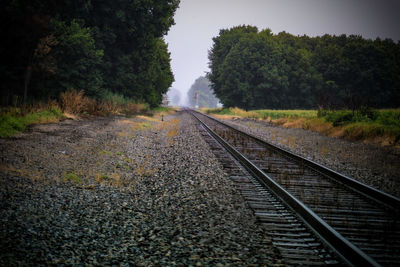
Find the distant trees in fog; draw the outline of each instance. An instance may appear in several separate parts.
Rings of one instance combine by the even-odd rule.
[[[274,34],[268,29],[260,31],[254,26],[240,26],[219,31],[219,36],[213,38],[213,45],[209,53],[209,60],[210,71],[207,75],[216,95],[226,107],[238,106],[245,109],[264,108],[314,108],[318,107],[331,108],[350,108],[355,109],[361,106],[382,107],[400,107],[400,44],[388,39],[367,40],[359,36],[351,35],[332,36],[327,34],[319,37],[295,36],[285,32]]]
[[[194,107],[195,107],[197,104],[199,108],[206,107],[212,108],[216,108],[218,103],[219,103],[219,99],[214,95],[213,91],[210,86],[210,82],[207,77],[199,76],[201,77],[197,78],[187,93],[188,97],[189,106]]]
[[[175,88],[170,88],[167,93],[168,101],[169,101],[169,105],[174,106],[179,106],[181,103],[181,92]]]

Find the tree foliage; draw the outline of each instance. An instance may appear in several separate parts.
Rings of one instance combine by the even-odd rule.
[[[0,49],[1,63],[0,67],[2,99],[12,95],[30,97],[57,96],[60,91],[71,89],[83,89],[89,95],[100,98],[109,92],[121,94],[134,99],[148,102],[152,106],[158,105],[173,81],[173,76],[170,66],[170,55],[163,37],[174,23],[173,16],[179,4],[179,0],[124,0],[108,1],[96,0],[28,1],[2,0],[3,13],[0,19],[0,28],[4,37]]]
[[[209,53],[209,60],[210,71],[207,75],[216,95],[226,107],[238,106],[245,109],[264,108],[313,108],[317,107],[332,108],[338,108],[345,107],[355,109],[362,106],[381,107],[398,107],[400,103],[399,93],[400,67],[400,44],[389,39],[383,40],[370,40],[357,36],[352,35],[348,36],[344,35],[337,36],[325,35],[320,37],[296,36],[283,32],[275,35],[268,29],[261,31],[251,26],[239,26],[228,29],[221,30],[219,36],[213,38],[213,45]]]
[[[188,97],[189,106],[194,107],[195,107],[197,104],[199,108],[206,107],[212,108],[216,108],[218,103],[219,103],[219,99],[215,97],[213,90],[210,87],[210,82],[206,77],[200,76],[201,77],[197,78],[187,93]]]

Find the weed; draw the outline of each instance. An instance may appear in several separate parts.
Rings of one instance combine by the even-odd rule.
[[[324,157],[329,151],[329,149],[325,147],[322,147],[321,149],[321,153]]]
[[[118,135],[121,137],[130,137],[131,136],[130,133],[129,133],[125,131],[120,131],[122,132],[118,132]]]
[[[110,180],[110,176],[107,174],[102,174],[100,178],[102,180]]]
[[[139,168],[135,170],[137,174],[142,177],[148,177],[154,174],[158,171],[156,168],[151,168],[147,165],[146,164],[139,166]]]
[[[98,183],[105,182],[111,182],[113,177],[113,175],[98,173],[95,177],[95,179]]]
[[[79,178],[77,174],[73,173],[69,173],[65,175],[63,179],[65,183],[65,181],[70,181],[76,183],[80,183],[78,184],[82,183],[82,179],[80,177]]]
[[[113,156],[114,155],[113,152],[112,152],[105,150],[101,150],[99,153],[99,155],[104,155]]]
[[[167,136],[171,138],[176,136],[178,131],[178,129],[177,128],[173,128],[169,130]]]
[[[114,179],[113,180],[115,186],[120,187],[122,184],[121,178],[119,174],[120,173],[115,172],[110,176]]]

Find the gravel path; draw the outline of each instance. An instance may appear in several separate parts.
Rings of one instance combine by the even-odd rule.
[[[225,120],[228,124],[295,153],[329,167],[337,171],[395,196],[400,197],[400,150],[392,147],[381,147],[374,145],[357,142],[352,142],[342,139],[329,137],[318,133],[296,128],[286,128],[265,122],[246,119],[235,119],[233,120]]]
[[[276,265],[281,263],[280,255],[273,247],[267,233],[257,222],[249,209],[206,144],[201,138],[193,120],[186,113],[167,117],[162,123],[158,118],[98,118],[81,121],[66,121],[56,124],[35,126],[30,133],[24,133],[9,139],[0,139],[0,265],[88,265],[191,266],[251,266]]]

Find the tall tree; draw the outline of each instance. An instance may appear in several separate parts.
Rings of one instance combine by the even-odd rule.
[[[147,101],[153,106],[161,102],[161,96],[171,85],[173,77],[170,67],[170,56],[165,43],[162,38],[174,22],[173,15],[179,4],[179,0],[118,0],[114,1],[92,0],[31,1],[21,0],[2,0],[3,13],[0,19],[0,28],[5,41],[1,43],[0,51],[1,65],[0,63],[1,92],[2,100],[10,95],[29,96],[54,95],[60,90],[74,87],[85,90],[88,95],[100,97],[105,90],[121,93],[138,100]]]
[[[225,30],[220,30],[220,35],[214,38],[214,43],[209,53],[210,78],[212,87],[224,106],[238,106],[246,109],[253,108],[347,108],[356,109],[362,106],[381,107],[400,107],[399,89],[400,79],[400,43],[395,43],[389,39],[383,41],[379,39],[369,40],[353,35],[332,36],[327,34],[321,37],[295,36],[285,32],[274,35],[268,29],[260,32],[250,26],[240,26]]]
[[[230,29],[226,29],[220,30],[219,36],[213,38],[213,45],[209,53],[208,57],[210,61],[209,66],[211,70],[207,76],[211,83],[215,93],[218,97],[221,83],[221,73],[223,70],[222,64],[223,64],[226,57],[230,51],[245,34],[253,33],[257,33],[258,31],[257,27],[243,25],[243,26],[234,27]]]
[[[161,94],[167,91],[173,81],[173,76],[170,69],[169,56],[166,45],[162,38],[174,22],[173,15],[179,4],[179,0],[159,0],[155,1],[145,0],[128,1],[124,0],[110,1],[94,0],[84,17],[86,21],[94,30],[96,42],[104,51],[104,87],[111,91],[117,92],[136,99],[146,100],[153,106],[161,103]]]
[[[80,90],[85,90],[87,95],[96,97],[104,95],[102,76],[99,69],[100,64],[102,63],[103,51],[96,48],[95,41],[92,36],[90,28],[82,27],[77,21],[73,20],[69,23],[53,19],[52,23],[53,33],[57,43],[49,53],[55,60],[55,71],[49,74],[51,75],[45,79],[45,90],[38,91],[39,94],[44,94],[50,96],[57,97],[60,92],[73,88]]]

